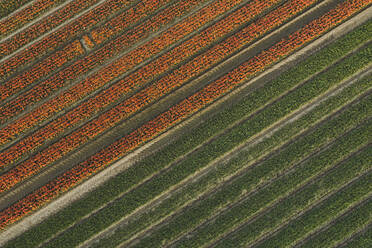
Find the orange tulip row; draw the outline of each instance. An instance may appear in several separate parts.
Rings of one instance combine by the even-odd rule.
[[[91,32],[93,40],[98,44],[103,42],[119,32],[125,28],[129,27],[132,24],[141,20],[145,16],[160,7],[170,2],[170,0],[144,0],[134,7],[124,12],[103,25],[96,28]],[[188,8],[194,5],[198,4],[198,1],[183,1],[174,4],[173,8],[180,7],[180,14],[184,13],[185,10],[181,9],[186,7]]]
[[[5,128],[1,133],[0,144],[3,144],[20,131],[30,127],[40,121],[49,117],[56,112],[70,105],[126,71],[164,49],[173,43],[178,39],[190,33],[202,25],[208,22],[218,15],[229,9],[242,0],[219,0],[178,24],[156,38],[148,42],[108,65],[94,74],[45,104],[26,116],[28,116],[27,122],[20,120],[9,128]],[[82,59],[82,63],[78,62],[38,85],[25,94],[0,108],[0,123],[14,116],[23,110],[29,105],[63,86],[66,79],[72,80],[98,63],[120,49],[132,44],[144,35],[148,35],[150,31],[173,20],[178,17],[184,15],[180,10],[186,11],[195,4],[201,1],[193,0],[188,1],[182,1],[160,13],[137,27],[132,32],[119,37],[109,44],[96,52]],[[204,13],[206,9],[212,9],[213,13]],[[199,21],[202,15],[208,15],[209,17]],[[189,28],[184,28],[190,23]],[[122,65],[126,62],[126,66]]]
[[[279,42],[269,49],[256,56],[207,86],[198,92],[179,103],[133,132],[120,139],[91,157],[27,196],[0,213],[0,228],[3,228],[42,206],[56,197],[60,194],[70,189],[91,175],[101,170],[150,139],[152,139],[172,126],[178,123],[233,89],[240,85],[248,78],[261,71],[281,58],[288,55],[297,49],[309,42],[370,4],[370,0],[349,0],[340,4],[334,9],[308,24],[288,37]]]
[[[0,78],[4,78],[10,75],[16,71],[21,67],[32,62],[49,52],[64,44],[67,41],[85,32],[85,30],[90,28],[109,17],[113,13],[119,10],[134,1],[132,0],[108,0],[95,8],[67,25],[63,26],[57,31],[50,34],[33,44],[25,50],[23,50],[0,64]]]
[[[166,54],[115,84],[111,87],[85,102],[82,105],[41,129],[4,152],[0,153],[0,161],[15,161],[18,157],[32,149],[43,144],[47,138],[51,138],[63,132],[65,129],[77,124],[92,114],[97,113],[112,102],[118,99],[124,94],[133,89],[143,85],[155,76],[160,74],[171,67],[175,63],[182,61],[184,53],[189,57],[204,47],[210,44],[258,14],[271,6],[265,0],[254,0],[232,14],[221,20],[213,26],[205,30]],[[96,126],[100,126],[99,130],[95,129],[97,135],[113,125],[137,111],[147,103],[155,101],[160,97],[175,88],[180,86],[199,73],[228,56],[260,35],[282,23],[287,19],[296,14],[310,5],[315,3],[317,0],[308,0],[306,3],[302,0],[291,0],[283,5],[260,18],[254,23],[244,28],[233,36],[206,51],[168,75],[163,79],[159,80],[157,84],[149,87],[133,97],[134,99],[138,99],[141,103],[131,110],[127,109],[131,100],[122,103],[99,119],[111,119],[102,124],[98,121],[94,121]],[[112,112],[121,114],[113,116]],[[149,97],[148,92],[153,92]]]
[[[30,21],[37,17],[40,13],[45,11],[58,4],[60,4],[66,0],[38,0],[33,3],[27,7],[12,15],[0,21],[0,33],[3,34],[11,32],[21,25],[25,25]]]
[[[0,123],[4,123],[9,119],[18,114],[31,105],[61,88],[65,86],[68,82],[76,79],[96,66],[115,55],[123,49],[133,44],[139,40],[147,36],[155,29],[161,28],[159,26],[170,22],[176,18],[183,14],[175,11],[169,13],[166,11],[169,7],[157,15],[138,26],[132,29],[111,41],[104,46],[75,62],[70,66],[60,71],[56,74],[44,81],[40,83],[26,93],[13,100],[0,108]],[[193,0],[185,0],[176,5],[180,7],[185,6],[193,6],[194,3],[199,1]],[[146,52],[137,50],[139,54]],[[83,83],[88,84],[84,81],[78,85]],[[185,11],[190,8],[184,8]],[[129,54],[124,58],[128,58]],[[84,87],[80,87],[81,91]],[[90,80],[89,86],[92,82]],[[170,17],[169,14],[173,14]],[[93,87],[93,85],[87,87]]]
[[[58,10],[54,13],[34,24],[17,34],[1,43],[0,46],[0,58],[1,58],[10,54],[42,35],[66,21],[85,9],[99,1],[100,0],[77,0],[72,2],[71,2],[62,8]]]
[[[96,112],[103,108],[102,104],[105,106],[111,102],[118,99],[122,94],[127,92],[134,87],[138,87],[154,77],[160,74],[173,65],[185,59],[184,54],[190,56],[205,46],[226,34],[258,13],[271,5],[262,0],[255,0],[220,21],[192,38],[164,55],[141,68],[129,76],[118,82],[94,98],[91,99],[75,110],[74,118],[87,116],[91,111]],[[54,100],[42,105],[41,107],[6,127],[0,130],[0,144],[2,144],[18,133],[23,131],[28,127],[32,127],[39,123],[47,117],[44,113],[51,115],[61,108],[67,106],[65,104],[75,101],[84,96],[85,91],[81,89],[80,84],[70,90],[70,95],[65,94],[61,95]],[[65,128],[75,123],[71,117],[67,117],[65,122],[61,127]],[[71,99],[72,92],[76,92],[75,96],[79,98]],[[90,82],[85,87],[93,86]],[[0,162],[5,160],[0,158]],[[64,98],[68,95],[68,99]],[[174,6],[179,8],[179,5]]]
[[[63,50],[58,51],[54,54],[35,66],[31,70],[26,72],[27,73],[20,74],[1,85],[0,86],[0,102],[12,95],[18,92],[22,89],[31,84],[37,80],[47,75],[52,71],[57,69],[61,66],[73,59],[83,54],[84,50],[82,47],[80,42],[76,40],[66,46]]]
[[[31,84],[42,77],[48,74],[57,69],[67,62],[72,60],[74,57],[70,58],[61,52],[57,52],[46,59],[48,61],[43,61],[29,71],[26,71],[18,76],[8,81],[3,85],[0,86],[0,101],[5,99],[10,96],[18,92],[18,91]],[[148,10],[145,12],[138,14],[138,18],[142,17],[147,15]],[[159,6],[154,4],[150,4],[150,10]],[[125,20],[129,22],[134,20],[134,16],[130,16],[129,20]],[[68,50],[71,45],[67,45],[63,50]],[[121,25],[121,28],[125,28],[125,25]],[[160,0],[166,2],[171,0]],[[65,62],[60,64],[60,60]],[[110,24],[112,21],[107,22]],[[86,36],[83,36],[83,40]],[[48,66],[44,65],[48,63]],[[151,0],[153,3],[155,1]],[[18,43],[18,41],[15,42]]]
[[[64,137],[41,152],[32,157],[0,177],[0,192],[7,190],[19,182],[38,172],[42,168],[65,155],[72,150],[113,126],[124,118],[133,113],[146,104],[157,99],[168,92],[167,85],[171,85],[170,81],[165,84],[153,85],[149,88],[145,89],[131,98],[85,125],[79,129]],[[29,151],[29,149],[41,144],[47,136],[54,137],[58,130],[64,128],[68,122],[58,123],[57,127],[52,123],[46,130],[41,129],[34,134],[26,138],[26,142],[22,142],[13,149],[9,150],[1,160],[9,160],[9,157],[15,154],[19,156],[23,153]],[[194,17],[198,17],[196,21],[202,17],[198,14]],[[195,21],[195,18],[190,18],[189,21]],[[80,92],[81,90],[77,89],[72,92]],[[83,111],[78,114],[87,114]],[[211,13],[218,13],[217,10]],[[183,23],[179,27],[184,27]],[[66,116],[71,118],[71,115]],[[204,20],[210,20],[206,18]],[[107,99],[105,96],[103,99]]]

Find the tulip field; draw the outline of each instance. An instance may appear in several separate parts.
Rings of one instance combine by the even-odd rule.
[[[372,205],[372,0],[30,0],[14,1],[0,2],[0,247],[15,248],[44,247],[274,247],[371,247]]]

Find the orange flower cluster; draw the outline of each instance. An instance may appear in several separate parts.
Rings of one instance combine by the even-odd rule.
[[[155,137],[177,123],[183,120],[241,84],[249,77],[260,71],[279,60],[280,58],[289,54],[305,44],[309,42],[370,4],[370,0],[350,0],[342,3],[332,10],[307,25],[272,47],[249,60],[219,79],[210,84],[198,92],[179,103],[154,119],[91,157],[27,196],[0,213],[0,229],[16,221],[32,211],[39,208],[43,205],[67,190],[76,185],[89,176],[101,170],[145,142]]]
[[[84,42],[88,49],[92,49],[94,46],[94,42],[86,35],[85,34],[82,38],[82,42]]]
[[[101,48],[81,59],[75,62],[70,66],[62,70],[48,79],[40,83],[25,94],[22,95],[0,108],[0,123],[3,123],[12,117],[20,113],[30,105],[49,95],[53,92],[63,87],[68,81],[72,81],[104,61],[115,55],[124,48],[129,46],[144,37],[149,35],[151,31],[166,23],[168,23],[175,18],[180,16],[183,14],[179,11],[166,11],[159,14],[138,26],[128,32],[113,40]],[[100,79],[93,84],[93,80],[88,82],[84,80],[85,86],[80,86],[79,89],[82,97],[84,88],[91,89],[97,88],[95,84],[106,81],[98,81],[103,79],[103,73]],[[176,6],[189,6],[189,2],[193,2],[196,0],[189,0],[181,2],[184,3]],[[72,98],[64,101],[65,105],[73,102]],[[71,94],[69,93],[65,94],[69,98],[76,94],[76,92]],[[137,49],[137,54],[141,54],[141,49]],[[105,74],[110,74],[109,68],[107,69]],[[150,53],[146,53],[147,57],[151,56]],[[141,60],[145,59],[143,54]],[[128,54],[125,58],[128,60]],[[50,112],[49,108],[46,112]],[[176,8],[170,8],[174,10]]]
[[[63,156],[85,142],[103,132],[148,103],[155,100],[169,92],[167,88],[170,82],[166,82],[166,84],[154,85],[140,92],[133,97],[107,112],[65,137],[16,167],[0,177],[0,192],[4,191],[9,189],[19,182],[36,173],[42,168]],[[33,135],[26,138],[27,142],[23,142],[14,149],[9,152],[4,154],[3,160],[13,161],[14,157],[9,159],[11,153],[19,155],[28,151],[38,145],[42,144],[45,139],[46,134],[52,136],[58,133],[53,123],[49,126],[49,130],[42,129],[38,131]],[[221,3],[231,0],[218,0],[218,9],[213,3],[209,6],[213,11],[212,13],[220,14],[226,6]],[[199,12],[187,19],[190,24],[197,22],[201,16]],[[180,22],[179,28],[174,28],[173,30],[177,35],[183,30],[186,23]],[[70,94],[78,94],[85,89],[77,88],[70,91]],[[59,129],[64,128],[70,123],[65,122],[58,125]],[[206,23],[216,16],[210,15],[210,18],[204,18]],[[142,52],[147,51],[140,48],[134,51]],[[99,78],[106,73],[99,72]],[[184,35],[193,31],[190,28]],[[162,40],[159,36],[156,40]],[[105,80],[97,80],[98,83]],[[112,73],[112,69],[107,71]],[[91,86],[91,82],[86,85]],[[85,114],[83,112],[78,114]],[[124,67],[126,70],[128,67]]]
[[[108,0],[102,4],[68,24],[62,27],[57,31],[47,36],[19,53],[0,64],[0,78],[3,78],[13,73],[19,67],[32,62],[46,53],[57,48],[73,37],[74,37],[86,31],[83,31],[95,25],[101,21],[107,18],[114,12],[119,10],[132,1],[128,0]]]
[[[34,24],[17,34],[1,43],[0,46],[0,58],[10,54],[42,35],[74,16],[86,8],[94,4],[100,0],[77,0],[70,3],[55,12],[42,20]]]
[[[75,58],[84,53],[84,50],[81,45],[79,41],[74,41],[66,46],[63,50],[58,51],[54,54],[35,66],[30,70],[18,75],[1,85],[0,86],[0,102],[12,95],[18,92],[22,89],[31,84],[37,80],[47,75],[52,71],[56,69],[74,58]]]
[[[24,25],[31,21],[36,17],[40,14],[39,13],[47,10],[57,3],[62,1],[60,0],[38,0],[33,3],[32,4],[13,15],[11,15],[7,18],[1,21],[0,22],[0,33],[4,34],[7,33],[14,31],[15,29],[21,25]]]
[[[65,115],[49,123],[46,127],[42,128],[0,154],[0,164],[4,166],[15,161],[20,156],[41,145],[47,140],[52,138],[62,133],[65,129],[77,124],[94,114],[100,111],[105,107],[117,100],[123,95],[134,89],[144,85],[155,76],[161,74],[175,64],[185,59],[185,54],[192,55],[201,49],[217,40],[249,20],[253,17],[271,6],[264,0],[254,0],[200,33],[184,43],[131,74],[82,104]],[[195,59],[177,70],[185,72],[184,68],[188,68],[188,74],[184,73],[172,73],[172,77],[166,79],[169,91],[175,87],[184,83],[198,72],[207,68],[206,67],[228,55],[241,47],[241,45],[252,40],[252,36],[246,36],[246,29],[237,33],[240,43],[233,43],[229,40],[220,43],[217,47],[213,48],[213,52],[207,52],[197,57],[205,61],[208,56],[208,63],[200,63]],[[36,120],[37,116],[30,114],[21,119],[0,131],[1,142],[10,138],[12,132],[19,130],[23,127],[30,125],[30,122]],[[279,15],[281,19],[285,19],[296,11],[287,11],[295,5],[301,0],[293,0],[288,4],[284,5],[268,15],[284,13],[289,15]],[[53,106],[45,104],[40,107],[40,110],[45,111],[52,112]],[[105,122],[115,124],[119,121],[132,113],[127,111],[124,117],[117,116],[114,121]],[[272,23],[262,22],[266,30],[278,23],[279,19]],[[112,127],[97,123],[95,124],[101,126],[100,132],[102,132],[107,128]],[[182,80],[177,81],[176,75],[188,76]],[[64,99],[57,98],[52,102],[57,103],[65,102]],[[78,86],[70,92],[76,92],[81,93]],[[122,111],[123,106],[118,106],[119,110],[112,110],[118,113]],[[153,95],[153,99],[143,101],[148,102],[156,100],[157,95]],[[303,7],[307,6],[316,0],[312,0],[307,4],[302,4]],[[109,114],[106,118],[114,118]],[[214,55],[219,51],[218,56]],[[171,85],[176,82],[179,83]]]

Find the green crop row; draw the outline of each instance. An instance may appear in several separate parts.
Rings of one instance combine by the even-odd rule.
[[[268,180],[290,168],[295,164],[302,160],[303,157],[309,155],[323,145],[331,140],[339,134],[344,132],[346,127],[340,124],[344,122],[343,117],[348,116],[346,112],[333,120],[328,122],[312,133],[287,146],[284,150],[243,174],[242,176],[234,180],[234,182],[223,187],[213,195],[194,206],[182,212],[182,214],[176,217],[166,225],[150,235],[144,238],[138,243],[138,247],[146,247],[150,244],[153,246],[158,246],[165,242],[173,239],[182,232],[194,227],[200,223],[202,219],[209,217],[215,210],[239,199],[241,195],[255,189],[257,185],[264,180]],[[239,158],[231,162],[240,164]]]
[[[313,200],[317,199],[339,186],[340,184],[348,181],[362,171],[370,169],[370,161],[366,157],[366,153],[371,151],[371,149],[366,149],[359,155],[355,156],[351,159],[337,167],[328,174],[312,183],[300,191],[288,197],[277,204],[269,211],[257,219],[247,225],[243,225],[241,229],[218,244],[218,247],[240,247],[243,243],[252,242],[260,236],[268,232],[283,222],[283,219],[290,217],[294,212],[299,211],[311,204]],[[341,142],[345,142],[345,138],[342,138],[335,147],[328,150],[311,159],[297,170],[296,170],[282,178],[263,191],[252,199],[247,199],[245,203],[231,210],[229,214],[220,218],[228,220],[234,214],[242,215],[244,219],[244,213],[253,214],[250,208],[259,209],[265,206],[259,197],[265,202],[269,203],[272,198],[278,197],[278,195],[294,190],[293,187],[302,184],[302,181],[307,181],[306,174],[310,177],[314,174],[321,173],[324,164],[324,169],[328,169],[332,164],[337,163],[337,155],[347,156],[349,146]],[[344,176],[335,179],[334,184],[323,185],[330,178],[334,178],[335,172],[337,175],[340,173]],[[360,131],[358,129],[345,136],[350,138],[354,133]],[[364,138],[359,137],[348,144],[352,145],[353,143]],[[243,212],[238,214],[239,209]],[[364,127],[365,131],[369,128]],[[344,172],[349,174],[342,174]]]
[[[285,126],[280,131],[275,133],[270,137],[255,145],[245,152],[240,155],[242,164],[238,163],[226,165],[222,164],[207,173],[196,181],[194,181],[183,189],[176,193],[149,212],[141,215],[139,218],[121,227],[115,231],[114,235],[103,239],[94,246],[97,247],[113,247],[130,238],[134,234],[162,218],[168,215],[187,202],[197,197],[201,192],[205,192],[207,188],[215,187],[226,177],[251,164],[260,157],[265,155],[272,150],[286,142],[294,136],[298,135],[307,128],[317,123],[331,113],[337,110],[372,86],[372,77],[361,80],[344,89],[338,94],[330,98],[296,121]]]
[[[227,238],[215,247],[238,247],[244,243],[248,242],[249,238],[253,237],[251,232],[256,233],[256,228],[270,228],[271,226],[276,224],[289,215],[293,211],[299,211],[307,205],[309,200],[309,196],[316,197],[313,192],[316,192],[316,188],[320,188],[325,189],[325,186],[319,185],[314,185],[315,189],[311,187],[302,192],[294,198],[285,201],[268,214],[261,218],[259,222],[254,222],[240,230],[231,237]],[[330,213],[328,210],[333,207],[335,213],[347,207],[354,202],[359,200],[367,194],[368,194],[371,188],[369,183],[369,187],[365,187],[372,178],[370,173],[368,173],[356,184],[336,195],[331,197],[324,202],[325,209],[324,212]],[[275,239],[276,240],[267,239],[257,247],[287,247],[284,245],[295,239],[295,237],[289,236],[283,240]],[[306,222],[300,223],[304,228],[309,228],[307,220],[304,221]],[[327,216],[323,216],[323,219],[320,218],[316,221],[325,221],[331,215]],[[337,201],[342,206],[335,206],[331,204]],[[297,234],[301,236],[300,232],[304,231],[299,229]],[[246,234],[249,236],[238,236]]]
[[[136,188],[129,192],[126,196],[119,199],[108,208],[103,209],[98,213],[90,218],[68,230],[49,243],[46,247],[69,247],[74,246],[87,239],[96,233],[106,228],[116,221],[129,214],[139,207],[165,191],[170,187],[177,184],[189,176],[206,166],[215,158],[222,155],[261,131],[266,127],[271,125],[309,101],[338,83],[342,80],[364,67],[370,62],[368,57],[372,57],[372,49],[369,47],[364,47],[360,51],[345,59],[341,63],[307,83],[295,91],[287,95],[246,122],[233,129],[227,134],[222,136],[210,143],[205,145],[197,152],[190,155],[188,159],[181,162],[171,167],[169,171],[158,176]]]
[[[371,196],[372,188],[372,172],[365,174],[359,181],[352,185],[332,196],[322,203],[311,209],[299,218],[292,222],[285,228],[281,230],[273,237],[267,239],[258,246],[267,248],[272,247],[284,247],[304,235],[311,230],[321,224],[332,219],[337,214],[347,208],[355,202],[360,200],[367,195]],[[325,182],[321,181],[319,187],[324,188],[328,186],[333,185],[346,174],[340,173],[338,175],[329,179]],[[371,150],[369,150],[369,154],[363,154],[367,157],[371,154]],[[310,194],[314,191],[307,191],[307,194]],[[369,160],[369,166],[371,166],[371,160]],[[348,166],[354,166],[353,164]]]
[[[241,203],[235,206],[216,218],[213,223],[196,232],[194,237],[181,240],[177,246],[182,247],[199,247],[227,231],[244,222],[258,211],[290,191],[294,191],[304,185],[310,179],[317,176],[320,172],[328,169],[342,160],[352,152],[368,141],[368,138],[364,135],[368,132],[360,133],[356,132],[353,132],[340,139],[328,149],[313,157],[300,166],[296,168],[270,185],[261,190]],[[260,228],[255,228],[251,235],[260,233]]]
[[[325,67],[368,39],[370,30],[372,26],[372,22],[369,22],[311,57],[293,69],[283,74],[275,80],[271,82],[266,86],[253,92],[246,99],[203,123],[198,129],[193,130],[178,140],[163,149],[155,155],[145,159],[114,178],[93,192],[82,198],[40,224],[9,243],[8,247],[28,247],[36,245],[81,218],[95,209],[107,203],[140,182],[145,178],[155,173],[166,166],[180,156],[186,153],[222,129],[249,114],[266,102],[289,89],[302,80]],[[102,223],[103,228],[110,223]],[[141,194],[138,194],[137,200],[141,198]],[[120,211],[118,213],[127,214]]]
[[[353,248],[357,247],[364,248],[369,248],[372,243],[372,224],[370,224],[364,231],[354,237],[350,240],[345,243],[346,244],[341,247],[345,248]]]
[[[367,223],[372,220],[372,199],[368,199],[366,203],[362,204],[345,215],[337,219],[331,226],[324,230],[317,233],[313,236],[311,238],[307,239],[305,243],[301,244],[301,247],[305,248],[316,247],[329,247],[334,246],[335,243],[344,239],[348,235],[352,234],[356,230]]]

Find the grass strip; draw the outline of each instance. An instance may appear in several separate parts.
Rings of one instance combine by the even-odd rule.
[[[211,143],[207,144],[200,150],[196,153],[190,155],[189,159],[181,162],[173,167],[165,173],[138,187],[131,191],[124,197],[118,200],[108,208],[104,209],[94,216],[68,230],[44,247],[69,247],[74,246],[87,239],[96,233],[106,228],[116,221],[131,213],[137,208],[159,195],[168,189],[204,167],[215,158],[222,155],[261,131],[266,127],[274,123],[325,91],[347,77],[369,64],[369,58],[372,57],[372,47],[365,47],[355,54],[347,58],[336,66],[331,68],[325,73],[291,93],[287,95],[282,99],[263,111],[258,115],[230,131],[229,133],[220,137]]]
[[[97,247],[113,247],[125,241],[138,232],[150,226],[157,221],[173,212],[187,202],[197,197],[201,193],[206,191],[210,188],[215,187],[226,177],[251,164],[261,157],[265,155],[273,149],[283,144],[293,137],[297,135],[307,128],[317,123],[328,114],[340,108],[372,86],[372,76],[361,80],[345,88],[338,94],[328,99],[299,119],[292,123],[290,123],[268,138],[250,148],[246,151],[241,152],[240,158],[242,163],[228,164],[220,164],[214,169],[210,171],[205,175],[188,185],[186,187],[165,200],[158,206],[154,207],[150,211],[143,214],[138,218],[132,221],[116,230],[114,234],[99,240],[100,241],[92,246]]]
[[[351,234],[372,219],[372,199],[368,199],[367,202],[359,206],[355,209],[343,216],[337,219],[330,227],[325,230],[318,233],[309,239],[300,246],[304,248],[315,247],[329,247],[334,246],[335,243],[341,240],[345,237]]]
[[[354,202],[359,200],[370,192],[372,184],[370,182],[372,175],[370,171],[363,176],[354,183],[338,192],[339,188],[346,184],[355,177],[360,175],[361,167],[365,170],[370,168],[371,164],[365,153],[362,154],[365,156],[355,156],[360,159],[356,161],[353,159],[332,171],[320,179],[309,185],[298,193],[289,197],[275,206],[270,212],[241,228],[236,232],[226,238],[214,247],[241,247],[242,245],[254,240],[264,230],[270,230],[277,225],[281,224],[287,218],[293,216],[296,212],[300,211],[309,206],[312,202],[317,200],[325,195],[335,191],[332,195],[324,200],[319,206],[331,206],[335,207],[335,213],[338,211],[337,207],[341,208],[346,207]],[[259,245],[259,247],[286,247],[284,246],[276,246],[268,239]],[[316,207],[310,210],[312,213],[315,208],[321,212],[322,208]],[[348,170],[353,173],[347,175]],[[319,221],[322,221],[321,217],[319,214]],[[301,224],[307,225],[308,221]],[[342,203],[339,205],[336,203]],[[328,208],[323,208],[327,210]]]
[[[340,247],[347,248],[353,248],[357,247],[362,248],[370,248],[370,246],[372,243],[372,225],[370,225],[366,228],[367,229],[354,237],[343,245]]]
[[[351,153],[367,143],[368,139],[366,135],[368,130],[361,132],[358,130],[354,131],[343,137],[337,141],[328,149],[312,157],[300,166],[297,167],[285,175],[247,199],[218,216],[213,222],[197,231],[193,237],[184,239],[177,243],[176,247],[200,247],[224,232],[231,229],[244,222],[254,214],[284,195],[289,193],[302,186],[308,181],[316,176],[323,171],[327,170],[347,157]],[[260,231],[256,228],[256,232]]]
[[[100,206],[111,200],[140,182],[145,178],[155,173],[166,166],[180,156],[191,150],[198,145],[222,129],[249,114],[274,97],[284,92],[314,73],[320,70],[339,58],[343,56],[357,46],[369,39],[369,32],[372,28],[372,20],[364,25],[317,53],[271,82],[265,87],[259,89],[251,93],[247,99],[213,117],[175,142],[166,147],[156,154],[145,159],[101,186],[96,190],[46,220],[12,241],[5,247],[29,247],[40,243],[51,236]]]
[[[308,211],[299,218],[294,220],[287,226],[279,231],[277,234],[261,243],[258,247],[285,247],[300,237],[323,223],[332,219],[340,212],[349,207],[353,202],[358,201],[364,196],[372,192],[372,173],[370,172],[364,176],[362,180],[346,189],[344,189]],[[323,189],[336,184],[342,178],[348,176],[347,171],[342,171],[325,181],[320,181],[316,186]],[[369,149],[368,154],[364,153],[364,159],[368,159],[369,168],[372,165],[371,156],[370,156],[372,149]],[[351,164],[348,168],[354,168],[355,164]],[[306,194],[311,194],[312,191],[307,190]],[[304,204],[296,204],[300,206]],[[314,188],[310,189],[314,191]]]
[[[182,212],[182,215],[178,216],[148,236],[140,240],[140,242],[133,247],[148,247],[149,244],[156,247],[161,245],[173,239],[179,234],[201,223],[203,219],[209,216],[219,208],[226,206],[226,205],[239,199],[241,195],[254,189],[264,180],[268,180],[290,168],[305,156],[309,155],[315,150],[338,134],[343,133],[343,131],[337,128],[337,124],[331,126],[339,131],[331,137],[332,130],[329,130],[329,125],[334,123],[336,120],[343,121],[338,118],[327,123],[309,135],[304,137],[293,143],[281,152],[248,171],[243,175],[230,184],[225,186],[212,196],[204,200],[195,206]],[[233,162],[240,163],[239,158]]]

